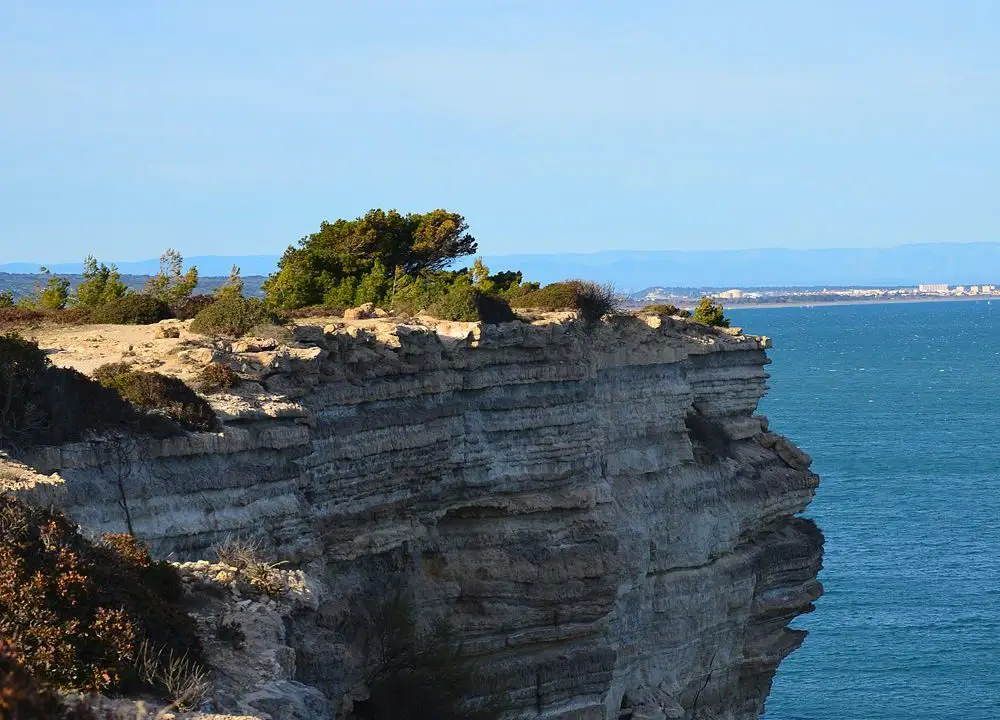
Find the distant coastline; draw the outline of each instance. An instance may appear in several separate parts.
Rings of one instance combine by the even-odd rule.
[[[735,304],[725,305],[726,312],[744,310],[821,307],[848,305],[854,306],[861,305],[875,305],[921,303],[948,302],[988,302],[994,297],[990,296],[943,296],[941,297],[912,297],[890,298],[860,299],[832,300],[808,302],[802,301],[752,303],[746,302]],[[996,298],[1000,301],[1000,297]]]

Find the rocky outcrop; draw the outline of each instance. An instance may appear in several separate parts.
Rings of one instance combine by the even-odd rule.
[[[465,650],[503,688],[520,718],[636,718],[756,718],[778,663],[801,643],[804,633],[786,626],[818,597],[823,538],[813,523],[800,517],[819,481],[808,469],[811,459],[753,415],[766,387],[767,341],[661,316],[623,317],[588,328],[566,316],[552,315],[534,322],[486,326],[463,323],[398,324],[383,318],[300,325],[291,347],[264,340],[194,347],[182,332],[174,363],[228,362],[249,380],[229,394],[211,396],[225,430],[158,441],[102,440],[42,450],[25,459],[32,470],[8,467],[6,485],[25,496],[56,504],[92,532],[121,532],[128,524],[161,555],[196,560],[227,535],[253,536],[322,586],[322,603],[287,614],[282,642],[295,649],[294,672],[275,681],[306,684],[323,692],[333,714],[348,712],[351,698],[364,695],[364,603],[395,584],[406,584],[424,617],[448,616]],[[262,707],[290,689],[270,684]]]

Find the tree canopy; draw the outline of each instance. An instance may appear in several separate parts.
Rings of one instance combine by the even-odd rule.
[[[161,257],[159,272],[148,280],[144,289],[145,293],[168,303],[175,302],[189,296],[198,284],[198,269],[193,266],[184,274],[183,269],[183,258],[180,252],[173,249],[167,249]]]
[[[454,259],[474,253],[477,248],[476,239],[468,232],[468,225],[462,215],[442,209],[421,214],[411,213],[404,215],[395,210],[372,209],[360,218],[321,223],[319,231],[301,239],[297,246],[290,246],[280,260],[278,271],[263,285],[268,300],[277,306],[291,308],[322,304],[336,304],[365,295],[365,301],[376,301],[366,296],[392,291],[400,279],[443,269]]]
[[[715,302],[707,296],[702,298],[694,313],[694,319],[711,326],[722,327],[729,327],[730,323],[729,319],[725,317],[723,305]]]
[[[98,264],[93,255],[88,255],[84,262],[83,273],[83,279],[79,284],[76,291],[77,303],[82,307],[93,308],[122,297],[126,294],[127,288],[114,264],[109,267],[103,263]]]

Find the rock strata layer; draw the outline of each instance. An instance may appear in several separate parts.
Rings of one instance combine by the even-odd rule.
[[[122,532],[129,523],[161,556],[195,560],[228,535],[253,536],[278,556],[303,568],[322,588],[322,603],[289,616],[282,642],[295,649],[294,673],[275,680],[318,688],[330,703],[330,716],[345,715],[365,690],[364,609],[370,598],[402,583],[415,595],[422,617],[446,616],[474,661],[506,691],[518,717],[555,719],[757,718],[780,660],[800,644],[805,633],[786,627],[818,597],[823,537],[811,521],[800,518],[818,485],[808,457],[754,414],[765,389],[768,341],[661,316],[623,317],[590,328],[561,315],[533,322],[486,326],[458,323],[401,324],[378,318],[299,326],[292,347],[261,339],[181,349],[184,363],[227,362],[249,380],[227,394],[209,396],[225,423],[223,431],[157,441],[103,440],[45,449],[25,459],[31,469],[7,467],[5,484],[25,496],[57,505],[92,533]],[[267,696],[253,707],[281,701]]]

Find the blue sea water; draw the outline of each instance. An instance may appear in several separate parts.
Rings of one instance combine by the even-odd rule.
[[[807,641],[780,666],[767,707],[766,720],[1000,720],[1000,345],[1000,303],[983,301],[732,310],[733,324],[773,338],[770,392],[760,406],[774,430],[787,435],[812,455],[822,483],[807,514],[816,519],[826,536],[825,564],[821,576],[826,592],[814,613],[799,618],[794,625],[809,630]]]

